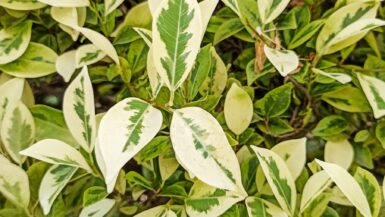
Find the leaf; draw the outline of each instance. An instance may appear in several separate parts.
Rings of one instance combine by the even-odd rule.
[[[327,173],[324,171],[320,171],[311,176],[306,183],[303,190],[301,199],[300,208],[300,213],[302,213],[315,201],[317,201],[317,199],[321,194],[323,192],[330,186],[332,182],[329,177]]]
[[[177,216],[174,211],[168,208],[168,206],[158,206],[147,210],[135,215],[134,217],[148,217],[152,216],[161,217],[177,217]]]
[[[221,24],[215,33],[214,38],[213,44],[216,45],[220,42],[234,35],[244,29],[244,25],[242,23],[239,18],[233,18],[227,20]]]
[[[303,216],[306,217],[324,217],[325,209],[326,211],[328,207],[327,206],[330,201],[331,201],[332,195],[333,194],[324,193],[322,193],[312,201],[309,205],[307,209],[303,212]]]
[[[115,200],[109,199],[103,199],[89,206],[85,207],[84,207],[80,213],[79,217],[91,217],[89,216],[96,217],[102,217],[104,216],[111,210],[115,203]]]
[[[370,207],[372,217],[376,217],[379,216],[382,201],[381,196],[381,189],[375,176],[368,171],[358,167],[354,175],[354,177],[360,186],[364,193]]]
[[[384,93],[385,82],[379,79],[374,77],[368,76],[362,74],[358,74],[357,76],[359,81],[368,101],[372,108],[374,115],[374,116],[377,120],[385,115],[385,91]]]
[[[92,85],[91,81],[89,77],[87,67],[83,67],[81,72],[72,82],[68,87],[65,92],[63,102],[63,111],[65,120],[67,124],[70,128],[69,129],[73,136],[83,149],[90,153],[91,153],[94,147],[95,140],[96,134],[96,125],[95,112],[94,97]]]
[[[299,139],[287,140],[280,143],[274,146],[271,150],[277,154],[284,160],[290,171],[294,180],[295,180],[299,177],[301,173],[304,168],[306,161],[306,145],[307,139],[305,138],[301,138]]]
[[[105,16],[109,15],[112,12],[117,8],[125,1],[123,0],[104,0],[105,10]]]
[[[244,198],[235,193],[212,187],[201,182],[197,180],[194,184],[190,191],[189,197],[185,199],[186,209],[189,216],[200,217],[214,217],[219,216],[222,214],[232,206]]]
[[[53,204],[57,197],[70,180],[77,170],[77,168],[75,167],[64,165],[52,165],[48,170],[41,181],[39,189],[39,201],[41,206],[43,210],[44,215],[48,215],[50,211]]]
[[[157,45],[153,47],[153,52],[154,64],[160,76],[171,91],[175,91],[183,82],[187,78],[188,74],[192,68],[200,47],[202,31],[202,25],[200,9],[196,0],[167,0],[160,3],[159,7],[154,15],[153,30],[153,43]]]
[[[200,2],[199,1],[200,12],[201,10],[202,28],[202,39],[204,35],[207,27],[215,9],[218,4],[219,0],[204,0]]]
[[[157,96],[163,85],[163,81],[162,81],[154,64],[154,61],[152,53],[153,53],[153,49],[151,45],[148,52],[147,63],[147,73],[149,80],[151,88],[152,96],[155,98]]]
[[[168,153],[160,155],[158,159],[159,163],[160,170],[160,174],[163,181],[165,181],[172,176],[173,173],[178,169],[179,165],[178,161],[175,159],[175,155],[172,149],[170,149]]]
[[[76,62],[76,68],[79,68],[84,66],[93,64],[99,61],[105,57],[105,53],[99,49],[99,48],[92,44],[88,44],[80,47],[76,50],[75,58]]]
[[[16,103],[20,100],[22,96],[24,83],[24,79],[15,78],[8,81],[0,86],[0,92],[2,93],[0,96],[0,123],[1,123],[4,117],[5,113],[9,108],[13,107],[15,103]]]
[[[335,141],[331,140],[327,141],[326,146],[325,144],[324,158],[326,162],[333,163],[338,165],[347,170],[351,165],[353,161],[354,157],[354,151],[353,147],[349,142],[349,141],[345,139],[343,140]]]
[[[311,39],[318,31],[324,24],[326,22],[323,20],[316,20],[310,23],[309,23],[302,28],[298,30],[291,40],[288,46],[288,49],[293,49],[298,47],[303,44],[307,41]]]
[[[316,47],[317,53],[320,55],[325,55],[333,53],[349,46],[360,40],[362,38],[368,33],[368,30],[364,30],[360,31],[360,26],[357,26],[356,23],[363,19],[375,18],[377,9],[379,5],[378,3],[366,2],[356,2],[347,5],[339,9],[329,16],[325,22],[325,24],[317,38]],[[342,34],[344,39],[343,42],[339,39]],[[358,27],[358,33],[356,27]]]
[[[370,217],[371,215],[370,207],[367,201],[364,193],[357,182],[354,179],[346,170],[336,164],[328,163],[316,159],[316,161],[324,170],[347,198],[357,209],[364,217]]]
[[[231,131],[238,135],[242,133],[247,129],[251,122],[253,115],[253,104],[249,94],[240,87],[235,83],[233,83],[229,91],[226,96],[224,107],[224,113],[227,126],[229,127]]]
[[[38,0],[39,2],[44,3],[51,6],[58,7],[86,7],[90,5],[89,1],[87,0],[64,0],[60,1],[52,0]]]
[[[45,7],[46,5],[37,1],[33,0],[15,1],[4,0],[0,0],[0,6],[14,10],[19,10],[23,11],[40,9],[41,8]]]
[[[76,149],[65,143],[58,140],[52,139],[46,139],[36,143],[32,146],[20,152],[20,154],[35,158],[39,160],[44,161],[51,164],[60,165],[65,165],[82,168],[90,172],[92,171],[84,158]]]
[[[3,28],[0,32],[0,64],[6,64],[11,62],[19,58],[26,51],[31,38],[31,34],[32,22],[30,21],[25,21],[7,28]],[[2,5],[1,1],[0,5]]]
[[[325,72],[321,70],[314,68],[312,68],[313,72],[314,72],[333,79],[341,83],[342,84],[346,84],[352,81],[352,80],[351,76],[347,75],[348,74],[338,73],[331,73]]]
[[[148,47],[151,47],[152,43],[152,31],[148,30],[144,28],[134,27],[133,29],[138,33],[143,40],[144,40]]]
[[[241,16],[240,9],[239,10],[238,0],[222,0],[223,3],[239,16]]]
[[[262,22],[264,24],[270,23],[271,22],[281,14],[289,3],[291,1],[287,0],[267,0],[261,1],[259,0],[258,3],[259,14]]]
[[[106,172],[104,175],[107,183],[112,184],[107,186],[107,191],[111,192],[114,186],[116,177],[120,169],[146,145],[153,139],[160,129],[162,124],[162,113],[157,109],[153,107],[149,104],[137,98],[128,98],[113,106],[104,116],[100,124],[98,134],[98,143],[100,151],[106,165]],[[111,131],[111,126],[114,126],[114,131]]]
[[[83,193],[83,206],[88,206],[97,202],[107,197],[108,193],[107,193],[105,188],[101,186],[93,186],[89,188]]]
[[[264,51],[266,55],[266,56],[269,60],[283,77],[285,77],[290,73],[297,69],[299,65],[299,59],[295,52],[294,51],[286,50],[278,50],[270,48],[266,45],[264,47]]]
[[[293,87],[293,83],[288,83],[272,90],[265,95],[262,99],[258,100],[257,99],[256,106],[257,112],[263,116],[269,117],[270,118],[277,117],[283,114],[289,107],[291,103],[291,95]]]
[[[65,53],[64,53],[57,58],[55,65],[58,74],[59,74],[62,76],[65,82],[69,82],[72,76],[76,69],[76,58],[75,56],[77,52],[75,51],[77,50],[72,50]]]
[[[385,122],[379,122],[376,127],[375,134],[377,139],[379,140],[383,147],[385,147]]]
[[[245,200],[246,208],[247,206],[248,216],[251,217],[287,217],[288,215],[280,208],[275,205],[274,204],[262,199],[255,197],[249,197]]]
[[[28,177],[25,171],[20,167],[8,162],[1,161],[0,180],[0,190],[1,194],[15,205],[24,208],[28,208],[30,200],[30,196],[29,183]]]
[[[34,142],[35,134],[35,124],[32,115],[26,106],[20,101],[6,111],[1,127],[1,137],[4,147],[13,160],[20,165],[26,160],[26,157],[19,154],[20,151],[27,148]]]
[[[296,189],[294,181],[289,169],[282,158],[278,155],[272,151],[263,148],[259,148],[255,146],[250,146],[256,154],[260,162],[261,167],[271,188],[273,192],[275,197],[282,208],[288,215],[292,215],[294,212],[296,201]]]
[[[331,115],[326,117],[319,121],[317,125],[313,130],[312,132],[314,136],[319,136],[324,137],[337,135],[348,129],[348,123],[346,119],[341,116],[337,115]]]
[[[51,49],[42,44],[31,42],[25,52],[21,57],[14,61],[4,65],[0,65],[0,70],[1,70],[8,74],[16,77],[29,78],[33,78],[45,76],[56,72],[55,62],[57,58],[57,54]]]
[[[215,187],[237,192],[243,195],[246,195],[245,191],[242,186],[240,168],[236,156],[229,143],[220,125],[217,121],[211,114],[200,108],[194,107],[188,107],[181,109],[175,110],[173,116],[171,123],[170,130],[171,139],[177,160],[182,166],[193,174],[199,179],[205,183]]]

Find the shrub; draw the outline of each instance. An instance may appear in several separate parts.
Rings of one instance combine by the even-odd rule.
[[[360,216],[369,217],[384,216],[381,183],[384,175],[385,137],[385,73],[383,20],[385,8],[379,0],[222,0],[149,0],[145,2],[116,0],[0,0],[0,153],[0,216],[133,216],[142,217],[257,216],[292,217]]]

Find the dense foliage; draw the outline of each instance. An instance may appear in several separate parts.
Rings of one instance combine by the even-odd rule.
[[[0,0],[0,217],[70,216],[205,217],[261,217],[348,217],[355,216],[372,217],[385,216],[384,188],[385,162],[385,36],[385,5],[378,0],[147,0]]]

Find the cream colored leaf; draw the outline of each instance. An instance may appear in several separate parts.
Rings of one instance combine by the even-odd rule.
[[[289,3],[291,1],[289,0],[258,0],[258,8],[260,17],[263,24],[267,24],[271,22],[281,14]]]
[[[151,47],[152,43],[152,32],[153,31],[149,30],[143,28],[135,27],[133,29],[138,33],[145,42],[147,45],[147,46]],[[152,55],[149,51],[149,53],[148,57],[152,56]]]
[[[160,3],[163,1],[161,0],[148,0],[148,4],[152,15],[154,15],[159,7]]]
[[[153,49],[151,45],[150,47],[147,59],[147,72],[151,88],[152,94],[154,98],[157,96],[163,85],[163,83],[160,77],[154,64],[154,61],[152,53],[153,53]]]
[[[72,76],[76,69],[76,61],[75,57],[76,53],[76,50],[72,50],[65,53],[64,53],[58,57],[56,62],[55,64],[58,75],[59,74],[62,76],[65,82],[69,82]]]
[[[115,200],[111,199],[103,199],[99,201],[88,206],[84,207],[80,213],[79,217],[91,217],[89,216],[96,217],[104,217],[112,208],[115,204]]]
[[[361,85],[362,89],[364,92],[372,108],[374,115],[374,116],[377,120],[385,115],[385,92],[384,90],[385,86],[385,82],[379,79],[374,77],[368,76],[362,74],[358,74],[357,76]]]
[[[339,73],[325,72],[319,69],[313,68],[312,67],[312,71],[316,73],[333,79],[343,84],[346,84],[352,81],[352,80],[351,76],[348,75],[343,73]]]
[[[125,1],[123,0],[104,0],[105,10],[105,16],[106,16],[112,12],[117,8]]]
[[[105,57],[107,55],[96,46],[92,44],[86,44],[88,45],[83,45],[79,47],[76,51],[75,57],[76,63],[76,68],[79,68],[84,66],[93,64],[99,61]]]
[[[309,205],[327,188],[331,185],[332,182],[328,174],[324,171],[320,171],[311,176],[306,183],[303,190],[301,199],[300,208],[300,213],[304,212]]]
[[[61,1],[55,0],[38,0],[39,2],[44,3],[51,6],[58,7],[86,7],[90,5],[89,0],[59,0]]]
[[[206,31],[206,29],[214,11],[219,1],[220,0],[204,0],[200,2],[199,5],[201,11],[202,21],[202,39]]]
[[[177,216],[174,211],[168,208],[168,206],[158,206],[153,208],[152,208],[135,215],[134,217],[177,217]]]
[[[347,170],[349,168],[353,161],[354,157],[354,151],[353,147],[347,139],[337,141],[331,140],[327,141],[326,146],[325,144],[324,159],[327,162],[336,164]]]
[[[66,26],[71,27],[78,26],[78,14],[76,8],[72,7],[69,8],[65,7],[52,7],[51,10],[51,14],[52,18],[58,22],[58,23],[66,25]]]
[[[248,197],[245,201],[246,206],[248,214],[249,217],[259,217],[263,216],[282,217],[288,217],[288,215],[280,208],[272,203],[262,199],[255,197]]]
[[[238,0],[222,0],[223,3],[239,16],[241,16],[241,14],[238,3]]]
[[[295,70],[296,70],[299,65],[299,59],[295,52],[290,50],[280,50],[272,49],[266,45],[265,44],[264,49],[266,56],[273,65],[283,77],[287,76],[287,75]]]
[[[38,2],[34,0],[15,1],[4,0],[0,0],[0,6],[10,9],[15,10],[26,11],[30,10],[34,10],[42,8],[46,6],[45,4]]]
[[[15,78],[6,82],[0,86],[0,106],[1,104],[0,108],[0,126],[5,114],[6,110],[14,106],[14,104],[18,102],[21,98],[22,96],[24,83],[24,79],[16,78]]]

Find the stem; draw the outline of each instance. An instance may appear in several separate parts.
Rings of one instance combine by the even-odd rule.
[[[170,98],[168,103],[167,106],[172,107],[174,102],[175,95],[175,91],[174,90],[170,90]]]

